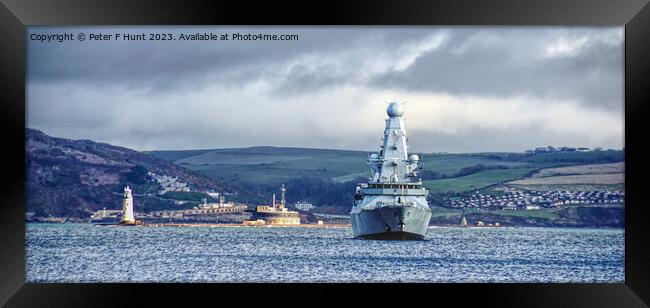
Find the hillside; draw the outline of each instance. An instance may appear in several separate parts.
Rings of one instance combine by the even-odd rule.
[[[242,187],[268,197],[272,193],[277,193],[278,186],[283,183],[288,187],[287,200],[291,202],[306,200],[318,206],[328,206],[341,207],[341,213],[348,211],[352,203],[352,193],[357,182],[370,176],[366,162],[369,152],[322,149],[267,147],[250,147],[245,148],[180,151],[153,151],[148,154],[165,159],[219,181]],[[600,151],[564,153],[541,153],[537,154],[521,153],[430,154],[420,154],[424,169],[419,173],[426,186],[431,190],[433,199],[443,200],[452,194],[461,193],[527,177],[545,168],[581,165],[588,163],[610,163],[623,161],[624,155],[623,151]]]
[[[148,153],[154,156],[172,161],[177,164],[186,168],[200,171],[204,174],[213,178],[233,182],[245,182],[271,186],[277,186],[289,180],[302,177],[315,177],[326,179],[356,175],[367,176],[368,172],[365,162],[369,153],[357,151],[299,148],[265,147],[258,147],[189,151],[153,151]]]
[[[270,201],[271,195],[279,193],[280,183],[287,186],[287,201],[291,203],[301,200],[311,202],[327,213],[347,214],[352,204],[352,197],[356,184],[370,176],[366,162],[369,153],[360,151],[299,148],[258,147],[206,150],[140,152],[125,148],[86,140],[71,140],[51,137],[37,130],[26,129],[26,153],[28,212],[35,212],[36,216],[69,216],[85,218],[100,208],[120,209],[122,188],[128,184],[134,189],[136,211],[183,208],[191,207],[208,195],[200,191],[226,192],[229,200],[257,204]],[[624,171],[624,151],[601,151],[562,153],[526,153],[420,154],[423,166],[419,174],[430,193],[430,204],[451,209],[441,215],[434,215],[433,223],[448,224],[458,219],[459,212],[449,208],[450,200],[461,200],[479,192],[485,195],[503,196],[503,185],[530,190],[621,190]],[[499,211],[484,211],[468,214],[470,219],[498,220],[506,224],[571,225],[581,226],[598,225],[608,219],[608,215],[620,216],[620,209],[602,210],[591,208],[584,210],[568,210],[564,212],[552,210],[503,212]],[[160,176],[176,177],[191,189],[192,193],[156,193],[161,191]],[[621,219],[603,224],[610,226],[618,225]]]
[[[534,174],[529,178],[509,182],[509,184],[518,185],[547,185],[594,184],[605,185],[624,184],[624,162],[618,163],[582,165],[563,167],[542,169]]]
[[[161,187],[148,176],[148,172],[175,177],[184,182],[193,190],[208,190],[231,193],[237,198],[246,198],[251,196],[232,186],[201,175],[165,160],[133,150],[104,143],[99,143],[88,140],[73,140],[51,137],[40,131],[26,128],[26,168],[27,212],[35,212],[37,216],[69,216],[86,218],[94,211],[104,208],[115,209],[121,208],[121,195],[124,185],[131,185],[136,196],[135,210],[142,210],[145,205],[148,209],[159,208],[174,208],[175,204],[172,200],[156,197],[153,193]],[[146,193],[152,197],[139,196]]]
[[[469,210],[465,211],[464,215],[468,224],[475,225],[479,221],[489,224],[498,223],[503,226],[527,226],[550,227],[606,227],[619,228],[624,227],[625,213],[624,207],[604,207],[582,206],[577,206],[573,207],[557,208],[532,211],[474,210]],[[458,226],[463,216],[462,210],[453,210],[445,208],[433,207],[432,212],[431,224],[438,225],[445,225]]]

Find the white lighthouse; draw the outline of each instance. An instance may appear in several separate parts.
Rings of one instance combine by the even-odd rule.
[[[123,205],[123,214],[121,223],[124,224],[134,224],[136,223],[133,212],[133,201],[132,194],[131,190],[128,185],[124,188]]]

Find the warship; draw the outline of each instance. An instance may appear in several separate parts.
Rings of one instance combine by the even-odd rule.
[[[354,204],[350,213],[354,237],[366,239],[418,240],[423,239],[426,233],[431,215],[431,211],[426,200],[428,190],[423,187],[421,179],[415,180],[417,170],[421,169],[420,156],[413,154],[409,156],[407,150],[407,141],[403,115],[405,110],[400,102],[391,102],[387,109],[388,118],[386,122],[383,139],[383,144],[378,154],[374,153],[369,156],[368,163],[370,167],[372,176],[367,183],[358,183],[354,197]]]

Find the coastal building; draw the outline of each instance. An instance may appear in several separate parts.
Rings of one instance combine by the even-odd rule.
[[[153,211],[141,214],[143,218],[151,219],[162,218],[177,218],[179,219],[194,218],[198,216],[204,217],[209,216],[229,214],[236,214],[243,213],[247,208],[245,205],[228,203],[223,206],[219,206],[219,204],[210,204],[209,202],[207,206],[203,205],[190,209],[170,210]]]
[[[476,192],[461,198],[454,198],[449,201],[447,206],[453,208],[475,208],[508,209],[513,210],[517,208],[521,209],[525,209],[527,205],[537,205],[543,208],[551,208],[563,205],[574,204],[623,204],[625,195],[624,190],[600,190],[578,191],[561,190],[541,191],[526,191],[505,187],[502,195],[494,195],[487,193]]]
[[[507,205],[502,208],[504,210],[517,210],[517,206],[511,203]]]
[[[90,219],[92,224],[114,224],[118,223],[121,219],[123,212],[122,210],[106,210],[106,207],[101,210],[97,211],[91,215]]]
[[[297,209],[304,211],[310,211],[312,208],[313,210],[313,205],[310,203],[303,201],[299,201],[295,203],[294,202],[294,207]]]
[[[225,203],[225,198],[224,196],[220,196],[219,198],[219,202],[217,203],[209,203],[207,202],[207,198],[203,198],[203,203],[198,206],[199,207],[194,207],[194,209],[209,209],[228,208],[235,207],[235,204],[232,202]]]
[[[169,191],[186,192],[190,192],[191,190],[187,183],[181,181],[176,177],[169,176],[165,175],[160,175],[152,172],[148,172],[148,174],[153,180],[161,185],[162,189],[159,193],[164,193]]]
[[[255,221],[263,220],[267,225],[298,225],[301,223],[299,213],[294,211],[290,211],[285,207],[286,203],[285,197],[286,189],[283,183],[281,190],[281,199],[279,204],[276,204],[275,198],[275,194],[273,194],[271,205],[261,205],[257,206],[252,218],[250,221],[244,222],[246,224],[251,224],[251,221]]]

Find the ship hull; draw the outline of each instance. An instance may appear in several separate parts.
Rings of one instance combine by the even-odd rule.
[[[369,234],[358,236],[358,238],[369,240],[424,240],[424,235],[407,232],[395,231],[397,232],[385,232],[381,233]]]
[[[362,210],[356,213],[351,213],[351,217],[354,236],[358,238],[368,239],[391,240],[419,240],[424,239],[431,216],[431,212],[427,209],[423,209],[418,207],[404,206],[386,206],[374,209]]]

